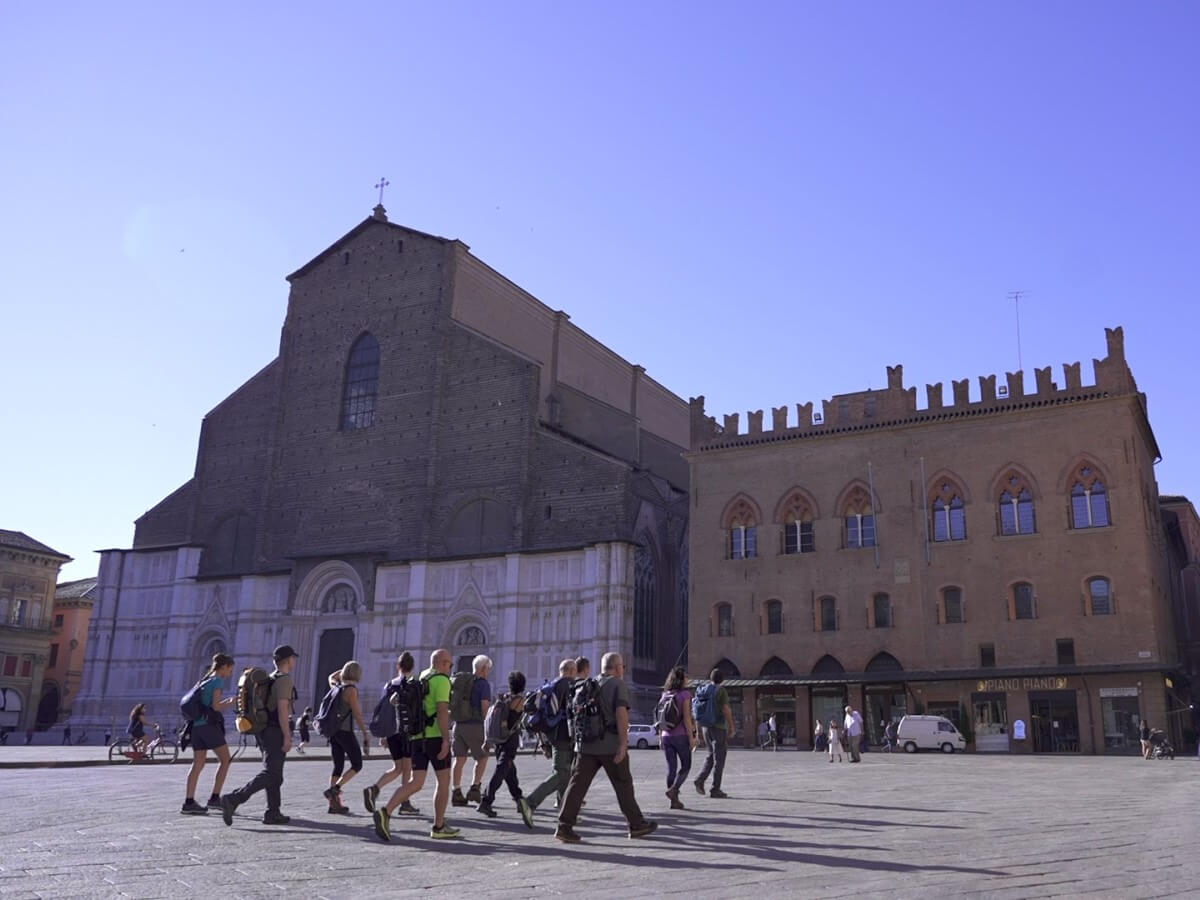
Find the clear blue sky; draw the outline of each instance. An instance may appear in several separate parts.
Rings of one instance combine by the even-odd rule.
[[[703,393],[713,414],[802,402],[885,384],[885,365],[903,362],[907,384],[945,381],[1017,368],[1011,289],[1021,289],[1024,368],[1077,361],[1105,355],[1103,327],[1124,324],[1129,358],[1163,450],[1159,488],[1199,498],[1196,347],[1200,187],[1200,3],[704,3],[52,4],[9,1],[0,6],[0,326],[5,403],[0,444],[0,528],[20,529],[76,558],[64,578],[94,574],[97,548],[130,545],[135,518],[192,475],[200,418],[275,355],[287,297],[286,276],[369,214],[380,174],[392,180],[385,202],[392,220],[466,241],[475,253],[685,398]]]

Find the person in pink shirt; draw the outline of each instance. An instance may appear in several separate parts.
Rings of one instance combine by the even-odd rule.
[[[696,744],[696,731],[691,712],[692,693],[686,688],[687,681],[686,670],[681,666],[676,666],[671,671],[665,683],[658,707],[657,724],[660,730],[661,743],[667,766],[667,786],[666,795],[670,801],[671,809],[685,809],[679,798],[680,787],[684,784],[691,768],[692,752]]]

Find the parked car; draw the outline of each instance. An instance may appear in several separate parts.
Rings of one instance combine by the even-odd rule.
[[[956,750],[964,752],[966,743],[965,739],[952,722],[945,717],[930,715],[906,715],[900,719],[897,731],[897,743],[907,753],[914,753],[921,749],[939,750],[945,753],[952,753]]]
[[[660,737],[653,725],[646,725],[630,724],[628,731],[628,746],[643,749],[660,746]]]

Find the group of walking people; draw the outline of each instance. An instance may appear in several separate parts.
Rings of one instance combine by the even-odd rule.
[[[495,696],[488,678],[493,664],[486,655],[474,658],[471,673],[451,676],[452,655],[440,648],[431,654],[428,668],[415,675],[415,658],[407,651],[398,656],[395,676],[384,684],[369,726],[360,693],[362,666],[353,660],[329,676],[330,691],[316,716],[309,707],[299,719],[299,753],[316,725],[329,741],[333,764],[324,797],[332,815],[350,812],[343,798],[347,784],[361,771],[374,734],[391,757],[391,766],[362,791],[363,805],[371,814],[375,833],[381,841],[391,841],[393,817],[419,814],[412,802],[423,789],[430,769],[434,772],[432,839],[454,839],[461,831],[446,820],[449,808],[473,806],[479,814],[494,819],[498,793],[505,787],[526,827],[534,828],[534,812],[552,798],[557,809],[555,838],[568,844],[582,840],[575,827],[591,783],[602,770],[612,785],[631,838],[646,837],[658,827],[638,806],[628,756],[629,711],[632,705],[621,654],[605,653],[595,679],[588,658],[563,659],[556,680],[528,694],[525,675],[513,670]],[[236,810],[261,791],[267,796],[263,824],[280,825],[291,821],[282,811],[283,767],[292,743],[290,723],[296,696],[291,674],[297,655],[290,645],[276,647],[265,698],[265,724],[256,734],[263,766],[247,784],[222,794],[230,762],[222,711],[235,702],[221,693],[233,671],[234,659],[218,653],[196,687],[204,711],[190,722],[194,754],[181,813],[199,815],[218,810],[226,825],[232,825]],[[656,714],[666,766],[666,795],[673,810],[685,808],[679,794],[691,774],[693,751],[703,745],[708,755],[692,786],[713,798],[727,797],[721,787],[732,714],[719,669],[693,692],[683,667],[675,667],[666,680]],[[522,788],[515,763],[523,727],[536,718],[540,723],[539,737],[551,762],[551,771],[527,794]],[[217,755],[218,767],[211,792],[202,804],[195,797],[209,751]],[[397,781],[398,785],[384,801],[383,790]],[[485,786],[488,762],[496,763]]]

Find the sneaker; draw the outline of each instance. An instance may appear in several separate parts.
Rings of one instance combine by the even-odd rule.
[[[468,802],[467,798],[463,795],[461,788],[454,788],[451,795],[451,804],[456,807],[467,806]],[[479,798],[477,798],[475,802],[479,802]]]
[[[629,830],[629,838],[639,838],[647,836],[652,833],[657,829],[657,822],[650,820],[646,820],[640,825]]]
[[[227,794],[220,797],[219,801],[222,814],[223,823],[227,826],[231,826],[233,822],[233,816],[238,804],[233,800],[232,796]]]
[[[705,793],[704,783],[700,780],[695,780],[693,783],[696,790],[700,795],[704,795]]]
[[[262,823],[268,825],[287,825],[290,821],[290,817],[278,812],[267,812],[262,819]]]
[[[301,755],[302,755],[306,754],[302,746],[297,746],[296,748],[296,752]]]
[[[555,839],[561,842],[571,844],[580,843],[582,839],[570,826],[559,824],[557,827],[554,835]]]
[[[478,812],[490,818],[494,818],[498,816],[498,814],[494,809],[492,804],[484,802],[480,802],[476,808]]]
[[[717,788],[713,788],[709,793],[710,798],[723,799],[728,798],[729,795]]]
[[[413,806],[409,800],[403,800],[398,809],[398,813],[409,815],[416,815],[420,813],[419,809]]]
[[[465,798],[468,804],[471,803],[477,803],[482,800],[481,791],[481,785],[475,784],[470,787]]]
[[[199,804],[193,799],[187,799],[181,809],[181,814],[190,815],[207,815],[208,811],[206,807]]]
[[[517,806],[522,819],[528,829],[534,828],[533,809],[523,797],[517,800]]]
[[[206,805],[208,809],[221,810],[221,805],[220,796],[216,794],[212,794],[208,800]]]
[[[384,842],[390,841],[389,823],[390,817],[386,809],[381,807],[374,810],[373,815],[373,821],[375,834]]]
[[[375,808],[375,804],[381,789],[376,785],[371,785],[363,790],[363,800],[366,811],[370,812],[374,812]]]
[[[436,839],[452,839],[460,837],[460,830],[445,823],[441,828],[433,827],[430,833],[430,837]]]

